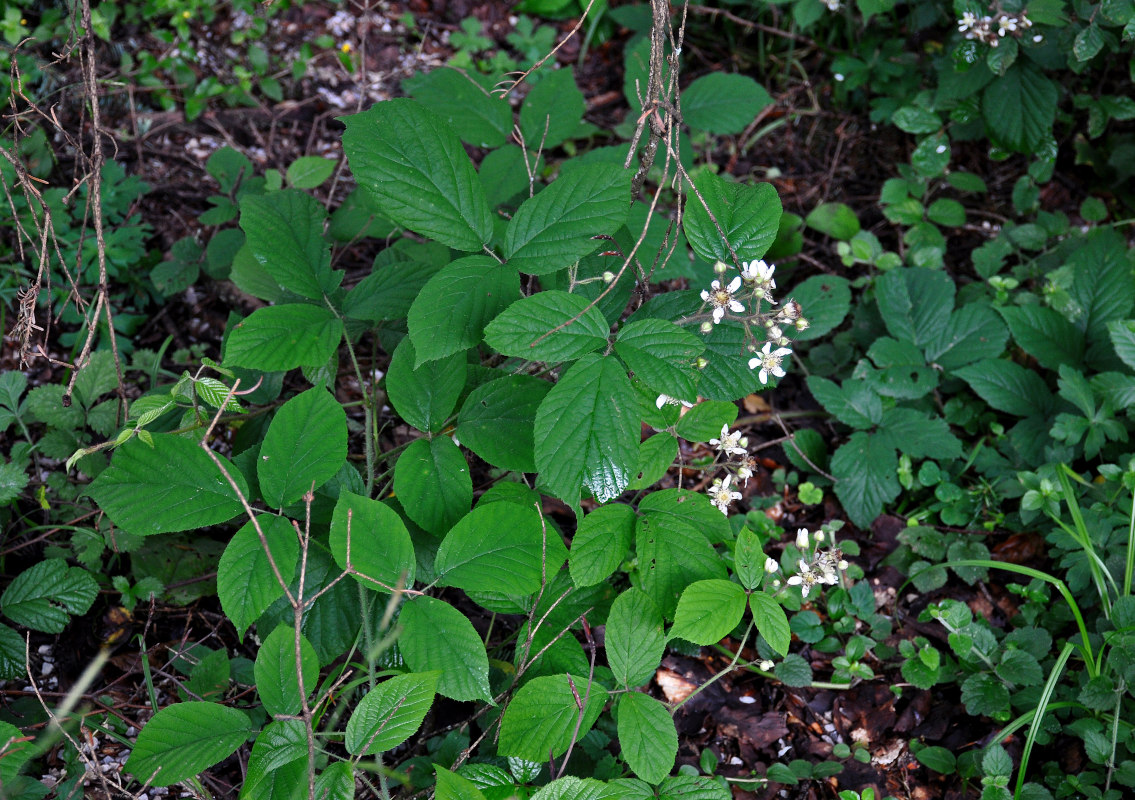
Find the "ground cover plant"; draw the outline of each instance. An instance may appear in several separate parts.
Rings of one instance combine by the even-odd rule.
[[[1129,105],[1113,64],[1128,66],[1134,5],[795,2],[754,7],[524,3],[510,21],[461,15],[439,36],[432,15],[363,6],[216,10],[182,3],[5,10],[10,44],[33,30],[72,59],[36,60],[28,43],[12,51],[4,155],[7,370],[0,377],[4,583],[0,598],[0,674],[12,699],[0,718],[0,783],[6,796],[389,797],[827,797],[1123,797],[1135,784],[1131,686],[1135,676],[1135,477],[1126,411],[1135,388],[1135,263],[1129,241]],[[226,107],[278,102],[283,111],[250,147],[225,130],[190,173],[211,185],[178,235],[145,213],[161,183],[123,167],[131,141],[141,154],[151,127],[102,101],[121,82],[143,91],[153,113],[182,115],[195,143]],[[100,48],[113,31],[169,16],[158,40],[199,44],[212,29],[232,43],[230,79],[201,74],[210,52],[142,53],[111,66]],[[320,58],[325,130],[335,145],[269,152]],[[873,185],[833,193],[845,128],[853,119],[886,131]],[[784,166],[760,165],[774,139],[809,143],[823,124],[833,147],[824,190],[802,189]],[[58,73],[76,76],[75,127],[47,112],[31,90]],[[329,38],[299,42],[292,66],[266,45],[313,13]],[[403,76],[374,93],[374,30]],[[587,69],[589,57],[615,66],[616,119],[594,112],[610,68]],[[92,637],[69,666],[60,651],[86,627]],[[207,323],[197,309],[203,294],[218,298]],[[49,186],[71,169],[73,190]]]

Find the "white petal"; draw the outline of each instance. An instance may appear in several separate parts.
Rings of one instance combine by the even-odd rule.
[[[716,307],[712,313],[714,323],[716,324],[720,322],[723,318],[725,313],[725,309],[720,307]]]
[[[736,300],[731,300],[729,304],[729,308],[735,313],[744,313],[745,309],[743,304]]]
[[[742,280],[739,276],[735,276],[728,286],[727,291],[732,294],[738,291],[741,286]]]
[[[768,372],[766,369],[762,368],[759,373],[759,378],[762,384],[768,384]]]
[[[707,290],[702,290],[700,294],[701,294],[701,299],[705,302],[709,302],[710,298],[710,294]]]
[[[755,369],[762,364],[762,359],[755,357],[749,360],[748,364],[749,370]]]
[[[802,583],[802,579],[799,575],[795,575],[789,578],[785,581],[789,585],[798,585]]]
[[[785,372],[778,364],[771,369],[772,374],[779,378],[785,376]]]

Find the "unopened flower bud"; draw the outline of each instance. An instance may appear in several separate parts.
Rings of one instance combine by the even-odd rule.
[[[770,557],[766,557],[765,568],[765,572],[769,574],[774,573],[778,570],[779,566],[777,561]]]
[[[777,325],[771,323],[768,327],[768,336],[770,340],[778,340],[783,338],[783,330]]]
[[[765,671],[769,671],[773,669],[775,665],[773,661],[769,660],[762,660],[759,665],[761,670]]]
[[[696,365],[698,370],[703,370],[707,367],[709,362],[706,358],[702,357],[698,357],[696,361]]]
[[[814,533],[814,537],[817,542],[821,542],[825,540],[825,535],[823,531],[818,531]]]
[[[703,334],[709,334],[713,332],[713,326],[712,322],[708,321],[701,322],[700,329]]]
[[[739,439],[738,443],[740,447],[747,448],[749,443],[748,437],[743,437]]]
[[[775,588],[779,588],[781,585],[781,581],[778,579],[774,579],[771,585]]]
[[[609,284],[613,282],[616,278],[615,274],[609,271],[605,271],[602,275],[603,283]]]
[[[714,272],[720,275],[725,273],[730,267],[723,261],[717,260],[714,265]]]
[[[798,331],[802,331],[806,330],[810,327],[810,323],[806,318],[801,317],[794,322],[795,326]]]
[[[838,569],[842,571],[847,570],[849,565],[846,560],[841,559],[837,565]]]

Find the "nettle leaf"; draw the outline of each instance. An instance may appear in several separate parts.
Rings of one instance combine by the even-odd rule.
[[[774,187],[766,182],[754,185],[729,182],[709,171],[703,171],[693,183],[705,202],[705,206],[692,193],[687,206],[684,224],[685,232],[691,246],[698,255],[710,262],[719,260],[732,264],[733,258],[726,244],[727,240],[740,261],[760,259],[775,240],[782,212],[781,201]],[[710,212],[716,220],[721,232],[710,218]]]
[[[620,697],[617,707],[617,729],[623,757],[634,773],[643,780],[653,784],[658,783],[670,773],[674,766],[678,748],[678,737],[672,716],[666,706],[649,695],[636,692],[627,692]]]
[[[749,596],[749,606],[752,613],[757,630],[773,650],[783,656],[787,655],[791,640],[792,632],[787,616],[783,608],[772,595],[761,591],[754,591]]]
[[[841,386],[825,378],[813,375],[807,378],[807,385],[814,398],[830,413],[840,421],[853,428],[866,429],[878,424],[882,421],[882,402],[877,393],[862,381],[848,380]]]
[[[607,345],[610,326],[599,310],[587,298],[561,291],[543,291],[513,303],[485,328],[485,340],[492,347],[505,355],[536,361],[556,362],[573,360]]]
[[[831,462],[831,472],[837,481],[835,488],[836,494],[852,522],[862,528],[867,528],[882,511],[885,504],[894,500],[901,491],[897,476],[898,459],[893,446],[879,437],[861,431],[853,434],[848,441],[834,453]]]
[[[378,591],[388,591],[396,586],[409,587],[414,583],[416,567],[414,546],[404,522],[394,510],[379,501],[342,490],[332,516],[329,544],[334,559],[340,568],[346,569],[348,562],[356,573],[353,578],[364,587]]]
[[[458,701],[480,700],[490,703],[492,695],[489,683],[489,663],[484,643],[467,617],[446,602],[427,596],[419,596],[406,601],[401,608],[398,621],[402,631],[397,643],[406,663],[416,674],[438,670],[441,674],[436,688],[437,693]]]
[[[999,311],[1007,324],[1015,342],[1043,366],[1056,371],[1061,365],[1078,366],[1083,362],[1084,343],[1083,333],[1077,329],[1059,312],[1044,306],[1031,305],[1025,306],[999,307]]]
[[[928,363],[937,365],[946,370],[951,370],[985,358],[995,358],[1003,352],[1009,335],[1006,326],[989,305],[977,303],[967,303],[951,313],[948,323],[940,335],[922,347]]]
[[[268,545],[267,553],[253,522],[248,522],[234,534],[221,557],[217,569],[217,592],[225,613],[233,623],[240,639],[251,624],[256,621],[271,604],[284,595],[284,589],[271,565],[273,561],[285,583],[291,583],[299,557],[299,541],[297,535],[286,518],[264,513],[257,518]]]
[[[342,273],[330,270],[330,248],[322,233],[326,214],[322,204],[306,193],[293,189],[286,189],[262,196],[247,196],[242,199],[240,224],[246,235],[246,245],[255,259],[279,286],[304,297],[319,301],[338,287]]]
[[[422,73],[416,73],[402,82],[402,88],[409,95],[446,120],[461,139],[474,147],[495,148],[505,144],[512,129],[512,114],[508,101],[487,92],[471,78],[452,68],[444,67]]]
[[[534,441],[535,418],[540,404],[553,386],[546,381],[523,375],[514,375],[497,379],[479,386],[470,393],[459,414],[456,435],[461,443],[494,467],[521,472],[535,472]]]
[[[1013,362],[1002,359],[988,359],[954,370],[952,374],[968,383],[975,393],[991,406],[1000,411],[1022,417],[1040,416],[1047,417],[1054,407],[1055,399],[1042,378],[1034,372]]]
[[[299,652],[300,672],[297,674],[296,629],[280,623],[262,642],[254,666],[254,675],[259,696],[266,710],[274,716],[297,715],[302,711],[302,698],[314,690],[319,674],[319,659],[313,646],[301,632],[299,636]]]
[[[347,456],[347,424],[344,409],[327,390],[321,387],[315,387],[288,400],[275,414],[266,433],[257,461],[257,474],[263,499],[271,506],[281,508],[302,498],[304,494],[320,487],[334,476],[344,464]]]
[[[634,537],[635,522],[637,518],[633,508],[620,504],[607,504],[596,509],[581,519],[572,538],[569,567],[573,583],[578,587],[594,586],[607,579],[619,566],[626,557]]]
[[[441,673],[436,671],[395,676],[383,682],[366,694],[353,711],[346,727],[345,746],[354,755],[378,755],[400,745],[418,730],[432,705]]]
[[[399,225],[455,249],[467,252],[480,251],[493,237],[493,220],[483,189],[474,167],[457,136],[444,120],[415,100],[402,98],[378,103],[367,111],[342,118],[346,128],[343,137],[343,146],[358,184],[371,193],[384,214]]]
[[[741,586],[728,580],[715,579],[698,581],[687,586],[680,597],[675,613],[675,622],[669,633],[669,639],[680,638],[701,645],[713,644],[728,636],[741,620],[746,607],[746,593]]]
[[[327,308],[304,304],[286,304],[258,309],[234,327],[226,340],[223,361],[226,366],[238,366],[267,372],[285,371],[299,367],[318,367],[326,364],[336,350],[343,333],[343,323]]]
[[[950,432],[947,422],[939,417],[929,417],[922,412],[909,408],[897,407],[886,410],[876,435],[887,445],[899,450],[912,458],[931,458],[942,460],[962,457],[962,442]]]
[[[660,663],[665,650],[666,640],[661,612],[651,598],[639,588],[631,587],[618,596],[611,606],[606,622],[604,645],[609,665],[617,682],[623,686],[631,688],[644,685],[652,678]]]
[[[545,526],[537,508],[509,502],[500,502],[478,506],[455,525],[442,542],[435,559],[434,568],[441,585],[449,585],[473,592],[497,592],[508,595],[529,595],[539,590],[543,574],[553,575],[558,570],[567,554],[558,534]],[[545,571],[544,553],[548,558]]]
[[[549,492],[573,505],[578,505],[581,489],[587,489],[601,503],[620,495],[633,478],[638,459],[640,420],[634,410],[634,390],[621,365],[614,358],[588,355],[578,361],[548,394],[541,404],[536,417],[535,457],[541,482]]]
[[[1019,60],[985,89],[983,96],[983,114],[987,127],[995,141],[1010,149],[1020,152],[1037,152],[1050,137],[1059,98],[1059,87],[1029,60]]]
[[[741,133],[756,117],[758,113],[773,102],[768,92],[753,79],[743,75],[714,72],[694,80],[681,95],[682,118],[691,128],[724,135]]]
[[[851,293],[849,281],[841,276],[827,275],[817,275],[806,280],[792,290],[790,297],[800,304],[805,318],[809,321],[809,327],[795,336],[795,341],[811,341],[826,336],[843,322],[851,306]]]
[[[598,683],[589,683],[586,677],[567,675],[536,677],[520,688],[503,714],[498,747],[498,754],[535,761],[541,761],[563,755],[571,743],[591,729],[608,700],[608,692]],[[584,705],[581,719],[576,697]]]
[[[247,715],[239,710],[210,702],[186,702],[168,706],[158,711],[141,730],[124,768],[141,781],[156,786],[169,786],[192,777],[230,756],[256,729]]]
[[[599,163],[582,165],[563,174],[549,186],[524,202],[510,221],[504,237],[503,252],[509,266],[531,275],[545,275],[567,267],[599,248],[602,242],[593,238],[600,235],[612,235],[625,224],[629,206],[630,172],[617,165]]]
[[[409,518],[430,533],[441,534],[448,530],[469,511],[473,499],[472,483],[468,465],[463,454],[450,438],[443,436],[431,440],[419,439],[411,443],[398,459],[394,473],[394,489]]]
[[[699,338],[671,322],[655,319],[644,319],[629,323],[619,331],[614,347],[616,353],[637,377],[655,391],[693,403],[697,396],[695,385],[697,380],[696,359],[704,350],[704,344]]]
[[[33,630],[54,634],[62,633],[70,619],[70,614],[81,615],[87,613],[98,592],[98,585],[88,571],[80,567],[69,567],[63,559],[51,558],[33,565],[19,574],[8,586],[0,597],[0,607],[10,620]]]
[[[154,433],[151,437],[152,447],[135,438],[118,448],[109,466],[89,486],[87,492],[114,523],[127,532],[141,536],[195,529],[225,522],[244,512],[239,496],[248,497],[248,486],[241,472],[223,456],[214,454],[236,486],[236,491],[210,458],[195,441],[170,434]]]
[[[894,337],[912,342],[921,347],[939,338],[947,328],[954,301],[955,287],[950,277],[940,270],[917,268],[899,268],[883,274],[876,280],[876,297],[880,313],[888,330]]]
[[[415,369],[425,363],[462,352],[481,343],[485,326],[520,296],[519,274],[512,266],[500,264],[489,256],[470,256],[449,264],[428,281],[409,310],[408,326],[416,357]]]
[[[459,352],[417,367],[416,350],[409,336],[399,343],[391,357],[385,384],[391,405],[406,422],[419,430],[429,432],[440,430],[453,412],[466,382],[468,366],[465,352]]]
[[[726,567],[712,547],[708,536],[719,535],[705,523],[711,520],[704,512],[715,514],[719,524],[728,524],[726,518],[712,506],[704,495],[676,490],[666,490],[649,494],[640,505],[640,515],[636,524],[636,548],[643,588],[659,607],[666,618],[673,618],[680,594],[690,584],[697,580],[722,579],[726,578]]]
[[[529,151],[546,150],[555,147],[574,135],[580,126],[585,109],[585,103],[583,95],[576,85],[572,69],[568,67],[550,72],[528,92],[519,115],[519,123],[525,146]]]

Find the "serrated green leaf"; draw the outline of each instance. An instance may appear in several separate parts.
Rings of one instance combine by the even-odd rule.
[[[410,308],[424,287],[448,262],[447,255],[444,263],[431,260],[419,260],[404,254],[391,257],[387,263],[375,263],[374,271],[350,290],[343,301],[343,314],[351,318],[375,323],[407,317]],[[447,254],[448,248],[440,248]],[[390,252],[394,247],[382,252]]]
[[[634,510],[630,506],[619,504],[610,504],[599,507],[585,516],[579,523],[575,534],[572,538],[570,557],[570,574],[576,587],[592,586],[605,580],[615,571],[626,556],[633,540],[636,517]]]
[[[24,467],[14,463],[0,463],[0,507],[19,496],[29,483],[29,476]]]
[[[1082,332],[1078,330],[1059,312],[1044,306],[1031,305],[1027,306],[1000,307],[999,310],[1017,344],[1046,368],[1056,370],[1060,365],[1079,366],[1083,361],[1084,342]]]
[[[1069,293],[1083,311],[1075,324],[1087,333],[1088,340],[1098,340],[1108,336],[1107,323],[1114,320],[1130,318],[1135,307],[1135,281],[1132,281],[1127,246],[1122,236],[1110,227],[1096,229],[1089,233],[1069,255],[1067,265],[1073,269],[1073,283]]]
[[[347,451],[347,424],[344,409],[327,390],[321,387],[314,387],[288,400],[275,414],[266,433],[257,462],[257,474],[262,496],[270,506],[281,508],[299,500],[306,493],[320,487],[334,476],[345,462]]]
[[[867,354],[879,369],[874,372],[861,363],[854,373],[854,377],[861,378],[875,391],[884,396],[902,399],[915,399],[924,396],[936,388],[938,381],[938,372],[928,365],[921,351],[911,342],[898,340],[888,337],[878,337],[871,345]]]
[[[914,106],[904,106],[895,111],[892,117],[892,123],[902,131],[913,134],[923,134],[932,133],[942,127],[942,121],[938,114],[928,110]]]
[[[682,94],[682,118],[691,128],[724,135],[741,133],[772,100],[768,92],[751,78],[743,75],[720,72],[714,72],[694,80]]]
[[[340,494],[332,516],[329,545],[336,563],[343,569],[347,569],[349,544],[349,562],[355,573],[354,578],[364,587],[379,591],[388,591],[396,586],[412,587],[415,579],[416,561],[413,543],[401,517],[388,506],[373,499],[344,490]]]
[[[812,672],[810,664],[803,658],[796,654],[789,654],[775,666],[774,673],[781,682],[790,687],[802,687],[809,686],[812,681]]]
[[[851,305],[851,294],[849,282],[841,276],[827,275],[818,275],[807,279],[792,290],[790,297],[801,305],[803,317],[809,321],[809,327],[795,336],[795,341],[809,341],[824,337],[840,325],[846,317]]]
[[[983,672],[972,675],[963,682],[961,688],[961,699],[968,713],[975,716],[989,716],[1009,709],[1009,692],[999,679],[988,673]]]
[[[954,303],[955,288],[951,279],[943,271],[917,268],[900,268],[883,274],[876,282],[878,308],[888,330],[895,338],[912,342],[921,347],[940,338],[947,328]]]
[[[884,412],[882,421],[876,434],[884,444],[900,451],[913,458],[931,458],[942,460],[961,457],[962,453],[962,442],[950,432],[948,423],[938,417],[928,417],[923,413],[910,408],[898,407],[888,409]]]
[[[416,673],[441,671],[436,689],[437,693],[458,701],[480,700],[490,702],[492,695],[489,685],[489,664],[484,644],[467,617],[446,602],[427,596],[417,596],[403,604],[398,621],[403,631],[397,643],[407,665]]]
[[[753,185],[729,182],[708,171],[700,173],[694,184],[705,202],[705,206],[692,193],[686,209],[684,229],[691,246],[697,254],[711,263],[717,260],[733,263],[727,241],[740,261],[759,259],[774,242],[779,227],[782,210],[780,198],[773,185],[765,183]],[[716,220],[717,227],[710,217],[710,212]]]
[[[734,401],[767,387],[759,380],[759,371],[748,368],[748,360],[753,356],[746,348],[747,342],[744,328],[740,325],[724,322],[713,326],[713,330],[705,340],[706,349],[702,355],[707,365],[700,370],[698,390],[700,396],[717,401]],[[768,385],[775,386],[777,379],[773,377]],[[789,361],[784,361],[784,367],[789,367]]]
[[[633,491],[650,487],[663,478],[678,457],[678,443],[674,436],[664,432],[651,436],[639,445],[639,458],[636,477],[627,488]]]
[[[466,778],[451,772],[440,765],[435,765],[437,779],[434,800],[486,800],[485,796],[475,784]]]
[[[830,471],[837,480],[835,488],[836,494],[852,522],[862,528],[867,528],[882,511],[884,506],[898,496],[900,487],[897,476],[898,460],[894,448],[879,437],[872,436],[864,432],[857,432],[833,454]]]
[[[409,335],[414,344],[416,359],[414,367],[458,353],[480,344],[487,324],[520,296],[519,275],[513,267],[501,264],[491,257],[475,255],[460,259],[445,267],[428,281],[410,308],[408,315]]]
[[[841,386],[825,378],[818,376],[809,376],[807,380],[808,389],[816,400],[830,413],[840,421],[854,428],[869,428],[882,422],[882,402],[877,393],[861,381],[848,380]]]
[[[0,624],[0,679],[9,680],[21,677],[25,674],[26,661],[25,652],[25,641],[17,632],[7,625]]]
[[[953,374],[965,381],[984,401],[997,410],[1023,417],[1040,416],[1046,418],[1053,408],[1054,398],[1042,379],[1036,373],[1008,360],[1000,359],[988,359],[954,370]]]
[[[607,620],[604,644],[607,659],[616,680],[620,685],[630,688],[641,686],[649,682],[661,662],[666,643],[661,612],[648,595],[640,589],[632,587],[623,592],[612,604]]]
[[[460,442],[494,467],[522,472],[535,472],[534,447],[534,423],[539,406],[553,385],[545,381],[525,375],[514,375],[496,379],[479,386],[470,393],[459,414],[456,435]]]
[[[434,432],[442,428],[455,408],[466,381],[467,373],[467,360],[464,351],[418,366],[416,350],[410,338],[406,336],[395,349],[387,373],[386,386],[391,405],[406,422],[421,431]]]
[[[704,351],[704,345],[699,338],[671,322],[653,319],[631,321],[619,331],[614,347],[616,353],[636,376],[655,391],[693,403],[697,396],[695,385],[697,378],[695,359]]]
[[[89,486],[87,492],[117,525],[129,533],[141,536],[194,529],[224,522],[244,512],[238,496],[248,497],[248,486],[239,470],[223,456],[214,454],[236,486],[236,491],[205,452],[192,440],[168,434],[154,433],[152,447],[133,439],[115,451],[110,465]]]
[[[471,78],[454,69],[443,67],[425,72],[416,73],[402,82],[403,90],[446,121],[463,141],[475,147],[497,148],[506,143],[512,128],[512,113],[507,101],[487,92]]]
[[[953,311],[945,328],[940,335],[922,346],[928,364],[936,364],[946,370],[951,370],[984,358],[995,358],[1003,352],[1009,331],[990,306],[982,304],[969,303]]]
[[[585,108],[583,95],[576,85],[572,69],[568,67],[550,72],[530,90],[520,110],[519,121],[526,149],[532,152],[553,148],[572,136],[580,126]]]
[[[555,574],[566,556],[566,550],[555,531],[546,527],[538,510],[528,506],[506,502],[480,505],[460,520],[445,537],[438,550],[434,565],[439,582],[473,592],[497,592],[508,595],[529,595],[539,590],[543,576]],[[545,552],[549,561],[544,564]]]
[[[499,754],[538,761],[561,756],[578,736],[582,737],[594,724],[607,701],[608,693],[602,686],[583,677],[568,675],[536,677],[523,686],[514,696],[502,717],[498,749]]]
[[[714,644],[727,636],[740,622],[746,608],[746,595],[741,586],[729,580],[700,580],[689,585],[682,593],[675,611],[675,622],[669,633],[669,638],[680,638],[701,645]]]
[[[69,567],[63,559],[49,558],[26,569],[13,579],[0,597],[0,607],[10,620],[33,630],[56,634],[61,633],[70,620],[70,615],[82,615],[88,611],[98,592],[98,586],[91,574],[82,567]]]
[[[530,275],[545,275],[567,267],[599,248],[602,244],[593,237],[614,234],[625,222],[629,203],[630,173],[617,165],[603,164],[587,164],[567,172],[535,196],[523,202],[508,225],[502,247],[508,266]]]
[[[400,225],[428,238],[465,252],[480,251],[492,238],[493,222],[483,189],[473,165],[456,135],[445,121],[413,99],[396,99],[376,104],[367,111],[344,118],[343,146],[356,179],[375,199],[385,215]]]
[[[366,694],[353,711],[346,727],[345,746],[354,755],[378,755],[401,744],[419,729],[432,704],[441,673],[436,671],[395,676],[381,683]]]
[[[220,381],[212,378],[205,377],[196,379],[193,384],[197,397],[213,408],[218,410],[223,406],[225,411],[240,413],[246,413],[235,397],[229,397],[230,388]]]
[[[234,534],[221,557],[217,569],[217,592],[225,613],[232,622],[241,638],[246,630],[271,604],[284,595],[284,590],[272,565],[273,561],[285,583],[291,582],[299,556],[299,541],[287,518],[266,514],[259,516],[258,521],[268,545],[267,553],[252,521],[248,522]]]
[[[450,438],[443,436],[431,440],[419,439],[411,443],[399,458],[395,466],[394,489],[408,516],[425,530],[435,534],[442,534],[468,513],[472,502],[472,483],[468,465],[463,454]]]
[[[274,716],[297,715],[302,711],[302,697],[314,691],[319,671],[319,660],[313,646],[301,632],[299,636],[299,656],[300,672],[297,674],[296,630],[285,624],[279,624],[262,642],[255,661],[254,672],[258,694],[266,710]]]
[[[785,657],[788,653],[792,634],[786,614],[782,606],[770,595],[761,591],[755,591],[749,595],[749,606],[759,633],[774,651]]]
[[[944,747],[934,746],[932,747],[924,747],[914,754],[919,763],[939,773],[947,775],[952,774],[956,768],[956,759],[952,751]]]
[[[208,702],[189,702],[175,704],[159,710],[141,730],[124,768],[141,781],[157,786],[169,786],[192,777],[228,757],[242,744],[255,729],[246,714],[239,710]]]
[[[244,784],[241,789],[240,800],[262,797],[270,797],[274,800],[301,800],[306,791],[306,773],[307,739],[302,719],[285,719],[270,722],[258,734],[249,759]]]
[[[553,290],[541,292],[513,303],[485,328],[485,340],[492,347],[505,355],[536,361],[556,362],[573,360],[607,345],[609,325],[598,309],[588,300],[578,295]]]
[[[669,774],[674,767],[678,746],[677,732],[673,720],[666,706],[649,695],[629,691],[620,697],[617,708],[617,729],[623,757],[636,776],[649,783],[656,784]]]
[[[578,504],[581,490],[586,488],[601,503],[620,495],[633,478],[638,458],[640,419],[634,411],[634,391],[624,370],[614,358],[588,355],[578,361],[550,392],[541,404],[536,416],[535,457],[542,483],[549,492],[573,505]]]
[[[1001,659],[996,668],[997,675],[1003,680],[1018,686],[1037,686],[1044,682],[1045,675],[1037,659],[1025,651],[1016,649],[1006,649],[1003,653]]]
[[[307,304],[287,304],[259,308],[233,328],[226,342],[224,364],[230,367],[239,366],[266,372],[285,371],[299,367],[317,367],[325,365],[336,351],[343,332],[343,324],[329,309]]]
[[[337,288],[342,274],[330,270],[330,248],[323,235],[323,227],[326,213],[322,205],[311,196],[301,191],[288,189],[263,196],[247,196],[242,199],[240,224],[246,235],[246,245],[256,261],[279,286],[304,297],[318,301]]]
[[[1059,94],[1059,87],[1029,60],[1019,60],[986,88],[982,98],[984,118],[995,142],[1019,152],[1038,150],[1051,135]]]

